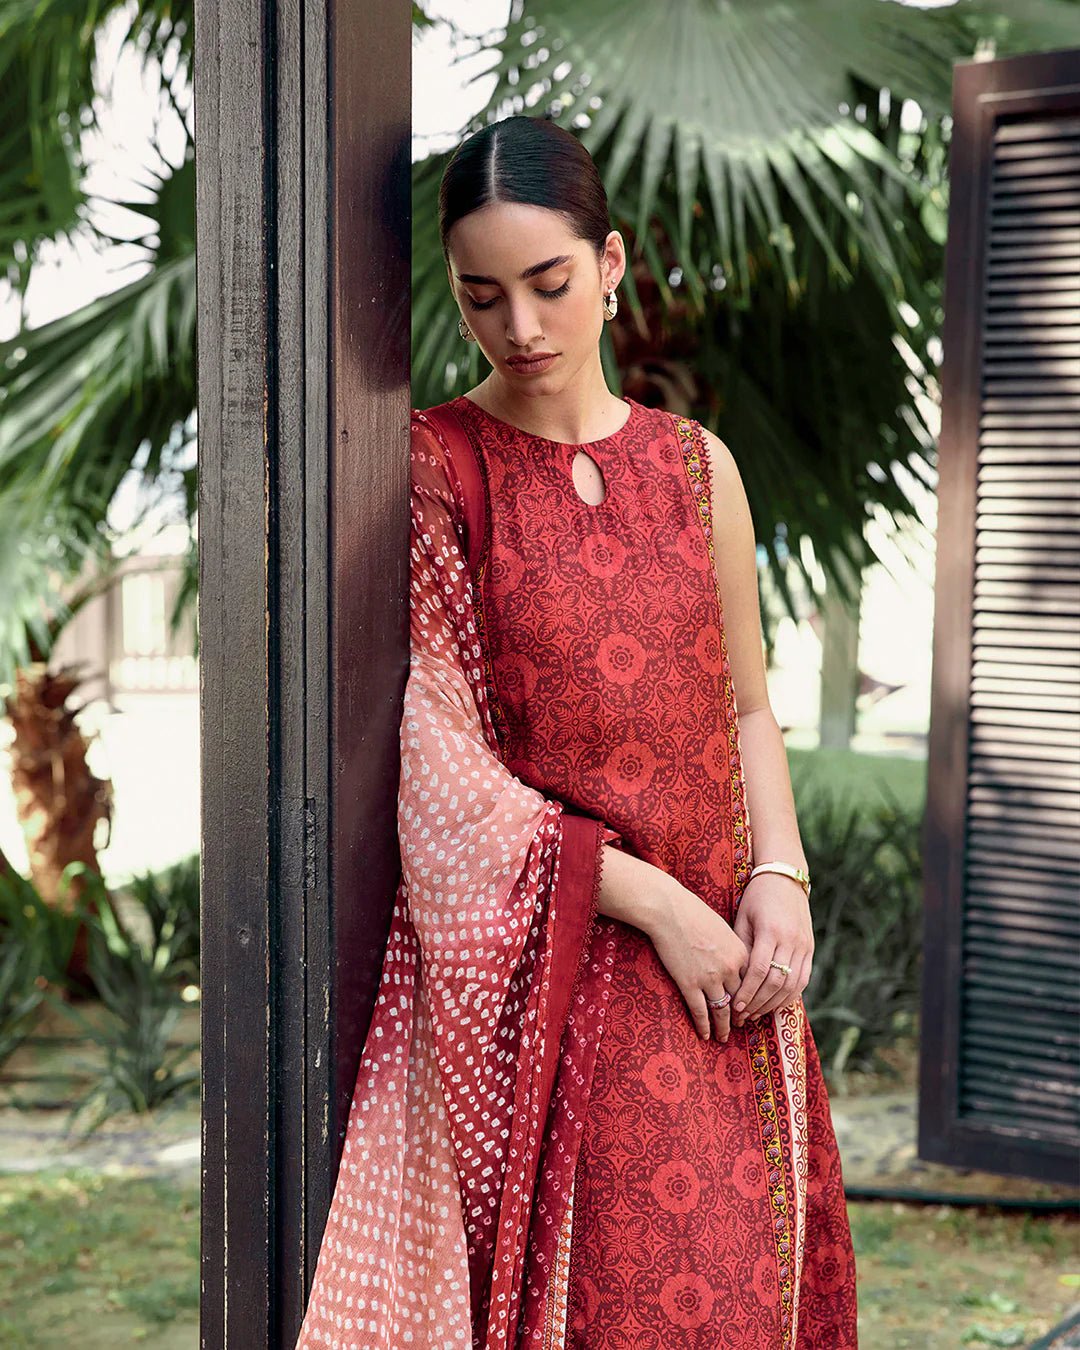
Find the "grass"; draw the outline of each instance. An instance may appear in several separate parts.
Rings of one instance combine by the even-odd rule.
[[[76,1168],[0,1176],[0,1344],[7,1350],[49,1350],[77,1343],[84,1350],[114,1350],[116,1346],[147,1345],[166,1350],[193,1350],[198,1343],[199,1264],[199,1197],[197,1183],[178,1184],[165,1179],[108,1176]]]
[[[901,1204],[848,1202],[856,1253],[860,1320],[860,1350],[943,1350],[969,1346],[1027,1346],[1058,1323],[1080,1298],[1080,1257],[1076,1221],[1068,1216],[1046,1216]]]
[[[84,1350],[109,1350],[118,1345],[149,1345],[164,1350],[193,1350],[198,1343],[198,1190],[195,1181],[109,1177],[79,1169],[0,1177],[0,1343],[8,1350],[57,1350],[75,1342]],[[1063,1216],[1033,1216],[897,1204],[850,1202],[850,1213],[859,1273],[860,1350],[948,1350],[968,1346],[1025,1346],[1056,1324],[1080,1295],[1080,1265],[1076,1224]]]
[[[895,796],[903,808],[914,813],[925,809],[927,760],[893,755],[879,755],[829,748],[809,750],[787,747],[789,767],[796,804],[813,797],[818,788],[830,795],[871,804],[884,800],[884,792]]]

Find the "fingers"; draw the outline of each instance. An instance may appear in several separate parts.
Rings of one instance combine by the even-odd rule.
[[[766,950],[773,944],[766,939],[755,946],[747,976],[743,983],[749,992],[745,994],[741,988],[735,999],[735,1024],[740,1027],[749,1018],[760,1017],[793,1000],[798,991],[803,957],[796,957],[793,948],[774,948],[771,953]],[[779,964],[791,967],[788,974],[778,968]],[[750,986],[750,979],[756,980],[756,986]],[[739,1004],[745,1005],[740,1012]]]
[[[731,1002],[729,997],[728,1003],[723,1008],[708,1005],[717,1037],[722,1042],[727,1042],[730,1033],[731,1019]],[[710,992],[705,995],[706,999],[723,997],[727,991],[723,990],[717,993]]]
[[[758,1006],[774,993],[783,978],[783,974],[770,966],[776,942],[765,930],[759,930],[755,937],[746,971],[733,999],[733,1014],[736,1025],[741,1025],[746,1018],[755,1014]]]
[[[764,1000],[753,1015],[760,1018],[782,1008],[794,1006],[808,983],[812,963],[813,953],[812,948],[800,957],[793,954],[783,957],[776,955],[772,959],[791,967],[791,973],[784,978],[781,972],[774,969],[775,974],[782,977],[782,982],[771,997]],[[744,1016],[752,1014],[750,1009]]]
[[[711,1022],[704,992],[699,989],[691,994],[684,994],[698,1035],[703,1039],[709,1039],[711,1032]]]
[[[716,993],[699,989],[687,999],[698,1035],[703,1039],[709,1039],[714,1028],[716,1033],[716,1038],[723,1042],[727,1040],[730,1033],[731,1017],[731,1002],[722,1008],[710,1006],[707,999],[723,997],[724,990]]]

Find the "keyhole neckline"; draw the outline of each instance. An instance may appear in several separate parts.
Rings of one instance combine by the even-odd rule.
[[[627,417],[621,427],[609,435],[592,441],[572,443],[553,440],[525,430],[494,415],[463,393],[454,400],[467,403],[485,419],[531,440],[560,451],[570,451],[577,452],[581,450],[588,452],[606,447],[610,443],[616,441],[628,430],[642,405],[632,398],[624,397],[622,401],[628,405],[629,411]]]

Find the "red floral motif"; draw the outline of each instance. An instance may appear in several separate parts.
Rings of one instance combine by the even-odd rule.
[[[708,864],[710,875],[718,879],[730,875],[733,863],[732,840],[725,834],[716,839],[709,851]]]
[[[523,559],[509,547],[504,545],[492,550],[489,567],[489,578],[493,584],[510,589],[516,588],[520,584],[525,568]]]
[[[739,1154],[732,1162],[732,1183],[741,1194],[749,1198],[766,1195],[764,1168],[760,1149],[749,1149]]]
[[[536,688],[539,676],[536,665],[527,657],[521,654],[505,654],[496,659],[494,667],[502,698],[505,703],[516,709],[524,708]]]
[[[698,572],[707,572],[711,566],[706,544],[699,528],[688,527],[676,535],[676,548],[681,559],[689,566]]]
[[[807,1255],[812,1269],[812,1275],[815,1285],[825,1294],[834,1292],[842,1288],[849,1278],[850,1256],[846,1246],[838,1244],[830,1244],[815,1249]]]
[[[669,435],[662,435],[648,441],[644,451],[649,464],[680,478],[683,472],[681,452],[673,437]]]
[[[583,541],[580,551],[581,564],[589,574],[595,577],[610,577],[615,575],[621,570],[627,555],[627,550],[616,535],[605,533],[598,533],[589,536]]]
[[[651,1055],[642,1068],[642,1079],[650,1093],[659,1100],[672,1104],[680,1102],[686,1097],[687,1079],[685,1065],[679,1056],[670,1052]]]
[[[536,596],[535,605],[537,620],[537,637],[546,642],[560,641],[565,634],[582,635],[588,630],[584,609],[584,595],[580,588],[569,586],[561,589],[545,591]]]
[[[744,1057],[726,1056],[717,1061],[714,1073],[715,1080],[725,1094],[733,1096],[749,1094],[751,1090],[751,1075]]]
[[[711,1313],[715,1297],[707,1281],[697,1274],[680,1274],[665,1280],[660,1293],[660,1306],[676,1326],[688,1330],[699,1328],[707,1321]]]
[[[694,652],[698,659],[706,670],[714,674],[722,672],[723,665],[719,631],[714,625],[708,625],[700,630],[694,644]]]
[[[643,742],[631,741],[614,749],[605,762],[604,775],[607,781],[615,791],[625,796],[639,793],[651,782],[657,763],[656,757],[649,745]]]
[[[708,737],[703,751],[702,760],[706,772],[712,777],[720,781],[725,781],[729,773],[728,748],[728,741],[726,732],[722,729],[714,732]]]
[[[637,680],[645,669],[647,655],[641,643],[632,635],[624,633],[613,633],[601,641],[597,649],[596,659],[600,670],[608,678],[620,684],[630,684]]]
[[[761,1303],[765,1305],[772,1305],[777,1298],[778,1278],[776,1258],[771,1253],[758,1258],[754,1266],[752,1285],[754,1292]]]
[[[663,1165],[657,1169],[650,1187],[662,1207],[672,1213],[687,1213],[696,1207],[700,1197],[700,1181],[694,1168],[687,1162],[674,1161]]]

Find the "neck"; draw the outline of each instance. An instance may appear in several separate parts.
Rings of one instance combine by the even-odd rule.
[[[536,393],[526,393],[514,381],[493,370],[472,392],[477,401],[495,416],[511,423],[532,434],[555,441],[575,444],[598,440],[611,434],[623,424],[627,416],[626,402],[609,391],[597,353],[595,362],[558,389],[545,389],[542,377],[536,380]]]

